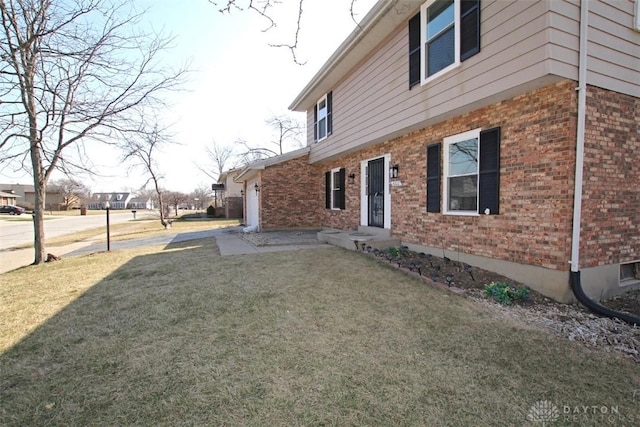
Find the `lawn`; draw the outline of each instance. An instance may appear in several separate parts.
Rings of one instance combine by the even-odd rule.
[[[555,421],[545,425],[634,425],[640,417],[640,371],[635,363],[616,354],[593,351],[476,305],[464,298],[426,285],[361,254],[336,248],[227,257],[219,256],[213,240],[201,240],[172,245],[70,258],[55,263],[23,268],[0,276],[0,419],[3,425],[422,425],[542,425],[538,421]]]

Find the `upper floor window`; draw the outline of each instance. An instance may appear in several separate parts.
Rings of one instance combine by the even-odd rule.
[[[332,92],[329,92],[319,100],[316,104],[314,112],[314,139],[316,142],[324,139],[332,133]]]
[[[409,22],[409,81],[410,87],[419,82],[425,83],[442,74],[456,67],[463,61],[476,53],[480,51],[480,9],[479,0],[430,0],[422,5],[421,12],[412,18]]]

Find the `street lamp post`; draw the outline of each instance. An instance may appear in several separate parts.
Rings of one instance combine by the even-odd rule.
[[[110,219],[109,215],[110,209],[110,204],[108,201],[105,203],[106,213],[106,222],[107,242],[107,251],[110,251]]]

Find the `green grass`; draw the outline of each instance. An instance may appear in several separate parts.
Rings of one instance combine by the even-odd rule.
[[[28,267],[0,275],[0,415],[3,425],[192,425],[535,425],[526,419],[530,407],[540,400],[550,400],[562,410],[563,406],[616,406],[622,416],[640,418],[640,403],[633,398],[640,376],[637,365],[619,355],[589,350],[518,321],[506,319],[463,298],[426,285],[357,253],[336,248],[227,257],[220,257],[212,239],[171,245],[64,259],[60,262]],[[603,425],[593,416],[572,425]]]

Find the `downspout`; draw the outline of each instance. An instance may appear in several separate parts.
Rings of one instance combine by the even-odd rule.
[[[583,189],[584,146],[586,114],[587,69],[588,25],[588,17],[589,13],[588,0],[580,0],[580,17],[579,62],[578,87],[578,106],[576,148],[576,161],[574,185],[574,198],[572,234],[570,284],[572,290],[578,301],[597,314],[622,320],[630,324],[640,324],[640,318],[627,313],[618,312],[610,309],[592,300],[585,294],[581,284],[581,276],[579,259],[580,251],[581,215]]]

